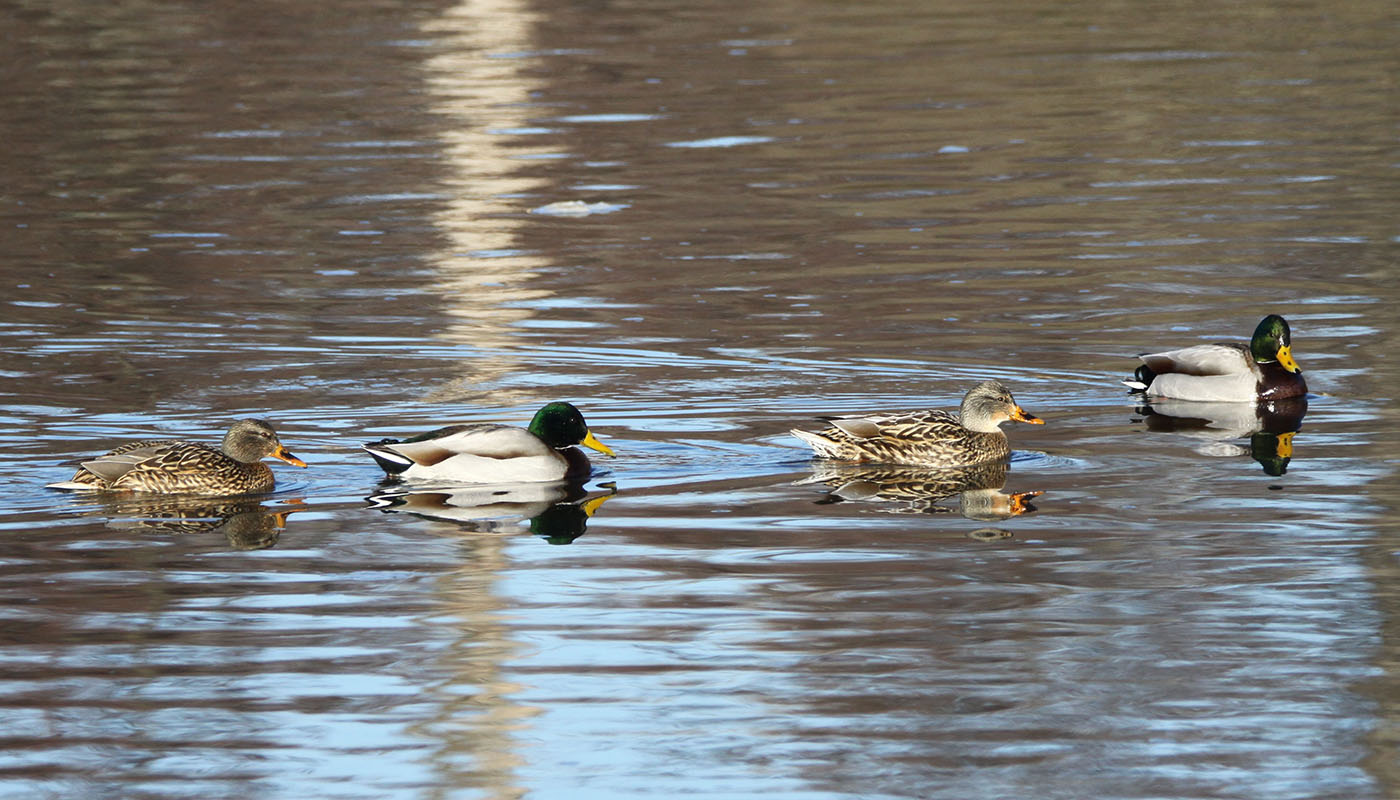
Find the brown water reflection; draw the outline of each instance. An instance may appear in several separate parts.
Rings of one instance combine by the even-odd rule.
[[[1044,493],[1038,491],[1004,492],[1009,464],[998,462],[967,467],[936,470],[904,466],[849,464],[818,459],[814,463],[812,476],[796,481],[798,485],[825,484],[830,490],[822,503],[855,502],[875,503],[894,513],[943,513],[953,509],[938,502],[954,498],[961,514],[969,519],[984,521],[1000,521],[1035,510],[1029,500]]]
[[[1,794],[17,796],[612,797],[682,793],[721,797],[1387,797],[1396,794],[1394,523],[1394,225],[1395,13],[1389,4],[1030,4],[664,4],[364,3],[306,6],[20,5],[7,18],[0,225],[0,421],[9,493],[0,531]],[[995,375],[1049,424],[1016,434],[1010,467],[972,492],[1038,493],[1033,514],[886,513],[958,502],[828,496],[786,429],[815,415],[954,405],[971,384]],[[498,508],[454,493],[385,486],[356,443],[452,421],[516,420],[554,398],[572,399],[620,455],[584,486]],[[152,508],[42,491],[66,459],[140,437],[216,438],[232,417],[264,415],[310,464],[270,496],[221,508]],[[1297,423],[1138,405],[1117,383],[1143,349],[1240,337],[1268,311],[1286,313],[1313,395]]]
[[[238,550],[261,549],[275,545],[291,514],[305,508],[299,500],[288,504],[266,504],[256,499],[226,499],[154,497],[111,495],[100,497],[101,510],[88,513],[106,519],[111,527],[149,530],[172,534],[220,534],[225,537],[229,546]]]

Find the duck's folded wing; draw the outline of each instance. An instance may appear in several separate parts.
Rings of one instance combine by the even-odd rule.
[[[544,442],[525,429],[503,425],[481,424],[458,426],[437,431],[433,437],[417,437],[413,440],[396,443],[386,443],[380,447],[399,454],[422,466],[431,466],[457,455],[472,455],[485,458],[506,459],[547,455],[553,451]]]
[[[881,427],[878,421],[874,419],[861,417],[862,418],[834,418],[829,421],[833,426],[849,436],[858,439],[869,439],[881,435]]]
[[[1251,371],[1251,361],[1247,349],[1242,346],[1229,344],[1207,344],[1159,353],[1141,355],[1140,359],[1154,372],[1160,375],[1172,373],[1199,376],[1231,375]]]
[[[961,430],[958,415],[943,411],[920,411],[866,417],[831,419],[832,425],[854,438],[869,439],[877,437],[911,439],[944,438],[955,434]]]
[[[110,483],[115,481],[142,463],[165,456],[173,448],[177,448],[186,444],[178,440],[138,443],[132,446],[125,446],[97,458],[81,462],[82,468]]]
[[[186,441],[158,441],[152,444],[98,457],[91,461],[83,461],[83,468],[110,483],[129,472],[147,469],[163,472],[196,472],[215,468],[227,459],[224,454],[212,447]]]

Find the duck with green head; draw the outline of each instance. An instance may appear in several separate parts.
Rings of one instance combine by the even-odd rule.
[[[578,409],[566,402],[552,402],[540,408],[526,429],[495,423],[474,423],[444,427],[404,440],[387,439],[361,445],[390,476],[418,480],[437,480],[466,483],[507,483],[551,481],[588,476],[591,472],[591,464],[585,455],[573,445],[579,444],[610,456],[614,452],[592,434]]]
[[[1143,365],[1138,368],[1133,379],[1122,382],[1147,396],[1185,400],[1224,402],[1250,402],[1306,396],[1307,388],[1301,370],[1291,354],[1291,330],[1284,317],[1271,313],[1258,324],[1248,345],[1237,343],[1204,344],[1176,350],[1140,355]]]

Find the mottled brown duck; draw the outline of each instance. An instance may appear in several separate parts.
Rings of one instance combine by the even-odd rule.
[[[792,429],[791,433],[811,446],[817,456],[855,462],[910,465],[939,468],[975,464],[1007,458],[1010,453],[1009,442],[999,426],[1008,419],[1038,425],[1044,421],[1027,413],[1016,403],[1008,389],[997,380],[988,380],[971,389],[963,399],[959,413],[931,410],[830,419],[831,426],[815,432]]]
[[[127,443],[91,460],[84,461],[70,481],[50,484],[49,488],[80,490],[172,494],[233,495],[269,492],[275,487],[273,471],[261,459],[272,457],[298,467],[308,466],[284,447],[270,424],[260,419],[243,419],[235,422],[225,435],[219,448],[182,440],[150,440]]]

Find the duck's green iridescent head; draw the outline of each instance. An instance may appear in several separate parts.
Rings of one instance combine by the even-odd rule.
[[[580,444],[608,455],[614,455],[612,450],[593,436],[577,408],[566,402],[552,402],[538,410],[527,429],[552,448],[561,449]]]
[[[1253,359],[1257,364],[1277,363],[1289,372],[1300,373],[1300,368],[1291,355],[1291,333],[1288,323],[1279,315],[1272,314],[1265,317],[1258,325],[1251,339],[1250,348]]]

